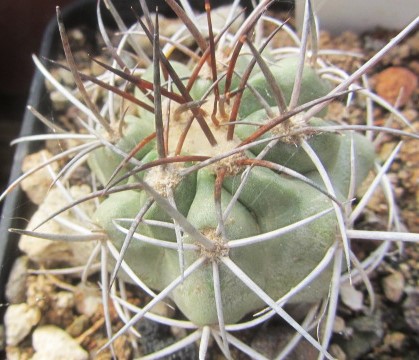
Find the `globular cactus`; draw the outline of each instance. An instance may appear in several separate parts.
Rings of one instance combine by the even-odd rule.
[[[135,158],[142,163],[135,171],[128,172],[127,183],[135,184],[137,175],[165,199],[172,193],[172,204],[191,225],[210,241],[202,243],[184,229],[183,244],[192,244],[194,248],[184,252],[184,266],[188,267],[200,257],[208,260],[200,269],[192,274],[170,295],[188,319],[199,325],[216,324],[218,320],[214,293],[212,264],[221,262],[224,257],[232,260],[274,299],[279,299],[300,282],[315,268],[335,240],[338,227],[335,215],[331,211],[331,200],[338,203],[347,197],[351,170],[349,166],[351,135],[328,133],[316,130],[316,126],[326,126],[327,122],[320,118],[303,119],[303,114],[294,115],[263,135],[260,139],[278,137],[278,141],[262,159],[257,158],[266,145],[254,146],[195,171],[188,171],[193,164],[183,160],[198,156],[210,158],[236,148],[262,126],[271,121],[264,108],[247,89],[242,100],[247,106],[239,106],[240,121],[236,124],[232,139],[228,139],[228,126],[232,104],[224,104],[223,114],[218,111],[222,96],[209,95],[209,104],[198,109],[215,138],[217,145],[211,145],[196,120],[191,125],[179,154],[175,153],[180,134],[184,133],[191,111],[178,112],[182,105],[173,104],[168,122],[169,131],[164,147],[168,143],[168,153],[159,158],[156,139],[135,154]],[[118,218],[135,219],[140,213],[142,219],[172,223],[172,219],[146,189],[124,191],[109,195],[98,207],[94,218],[119,250],[128,237],[114,225]],[[152,289],[162,290],[182,273],[177,249],[161,247],[132,239],[126,250],[124,259],[135,273]],[[225,322],[233,324],[264,303],[221,263],[220,268],[220,288]],[[154,114],[142,111],[139,117],[127,117],[123,137],[114,144],[128,154],[134,144],[141,144],[147,136],[155,133]],[[100,148],[90,155],[89,164],[105,187],[121,161],[120,156],[108,148]],[[355,183],[357,187],[372,168],[375,150],[363,136],[353,135],[353,142],[357,156]],[[273,65],[271,69],[284,96],[285,102],[289,102],[297,69],[297,59],[290,58]],[[303,73],[300,97],[304,103],[321,98],[328,93],[328,85],[308,67]],[[315,302],[327,294],[331,272],[326,272],[290,302]],[[176,244],[176,230],[139,223],[135,233]],[[256,69],[246,84],[258,90],[269,106],[274,106],[275,100],[265,75]],[[326,168],[336,193],[332,195],[327,193],[315,164],[300,145],[305,140]],[[275,235],[275,231],[316,215],[322,216],[285,234]],[[205,94],[208,88],[191,87],[191,94]],[[234,247],[228,244],[241,239],[249,239],[248,244]],[[195,83],[209,86],[210,80],[198,76]],[[275,106],[269,110],[277,116],[281,112]],[[192,96],[192,102],[200,102],[201,96]],[[149,165],[163,160],[163,165]],[[237,92],[238,88],[233,85],[230,91]],[[247,179],[241,181],[247,168]],[[190,77],[184,68],[183,77]],[[244,75],[235,69],[239,77]]]
[[[236,20],[231,12],[229,21],[220,29],[212,29],[210,3],[205,1],[207,11],[204,31],[190,19],[194,15],[184,11],[172,1],[167,1],[186,23],[164,48],[161,44],[158,21],[145,12],[146,25],[139,19],[143,34],[153,45],[153,61],[142,69],[128,70],[122,51],[114,53],[115,65],[102,64],[111,80],[108,84],[78,72],[72,64],[71,52],[66,48],[66,55],[80,91],[89,108],[81,108],[94,123],[82,122],[97,143],[83,153],[99,188],[87,197],[65,207],[63,211],[82,201],[94,198],[100,199],[92,219],[93,229],[89,241],[96,235],[99,242],[115,256],[102,270],[102,284],[106,304],[109,282],[115,288],[115,278],[137,284],[153,297],[150,303],[136,313],[115,336],[111,340],[128,330],[159,302],[171,299],[187,320],[185,324],[196,330],[182,346],[201,338],[201,357],[205,356],[208,344],[205,338],[212,332],[224,354],[230,358],[229,344],[233,344],[249,355],[255,356],[256,352],[229,334],[229,327],[266,307],[270,308],[270,317],[277,314],[284,319],[325,356],[331,358],[327,350],[333,320],[328,320],[324,337],[320,343],[282,308],[285,303],[314,304],[331,295],[330,315],[336,310],[337,291],[342,273],[356,264],[356,274],[363,274],[350,248],[350,236],[354,236],[351,203],[363,181],[375,167],[376,156],[371,139],[356,130],[378,130],[337,123],[327,117],[327,102],[363,90],[353,85],[351,91],[344,90],[363,73],[340,79],[338,87],[321,75],[328,66],[316,59],[316,51],[307,51],[307,33],[315,34],[315,26],[307,26],[314,17],[307,1],[306,25],[300,47],[280,54],[270,44],[277,30],[267,38],[261,38],[259,21],[270,21],[279,24],[278,29],[285,25],[262,14],[270,1],[262,1],[234,35],[229,29]],[[88,98],[82,80],[93,82],[130,102],[130,114],[125,114],[124,103],[107,107],[105,112],[100,112]],[[186,50],[176,40],[189,30],[197,46],[197,51]],[[115,77],[136,88],[132,91],[115,85]],[[112,123],[102,115],[110,109],[117,112],[110,117],[118,119]],[[255,317],[255,324],[267,313]],[[19,231],[34,236],[37,232]]]

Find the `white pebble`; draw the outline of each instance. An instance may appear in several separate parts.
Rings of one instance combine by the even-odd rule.
[[[84,242],[71,242],[36,238],[26,235],[20,237],[19,245],[19,249],[27,255],[33,262],[45,262],[52,264],[59,262],[60,264],[65,263],[71,266],[78,266],[86,264],[88,257],[96,245],[94,241]],[[73,234],[78,233],[76,230],[70,229],[68,224],[75,224],[76,226],[85,227],[86,231],[89,229],[84,223],[77,219],[73,212],[70,211],[60,214],[60,216],[38,227],[39,224],[52,214],[60,209],[68,203],[68,199],[64,195],[60,189],[54,187],[49,192],[27,225],[27,229],[31,230],[36,227],[39,232],[54,234]],[[90,193],[91,189],[87,186],[72,186],[70,189],[70,194],[75,200]],[[80,208],[89,215],[93,213],[94,209],[94,202],[86,202],[80,205]]]
[[[74,306],[75,298],[74,294],[70,292],[66,291],[61,291],[56,294],[56,305],[58,308],[65,309],[69,309]]]
[[[363,309],[363,294],[352,286],[353,285],[347,284],[346,283],[341,285],[340,289],[340,293],[341,297],[343,303],[351,309],[355,311],[359,311]]]
[[[89,317],[93,316],[97,312],[99,308],[102,304],[102,298],[101,293],[99,289],[94,287],[86,286],[83,284],[79,284],[77,288],[76,295],[76,307],[78,312]]]
[[[88,352],[81,347],[72,337],[63,330],[58,327],[51,325],[48,325],[37,328],[34,332],[32,338],[33,346],[36,352],[31,360],[87,360],[89,356]]]
[[[30,332],[35,325],[39,323],[41,316],[40,310],[38,308],[30,306],[25,303],[21,303],[23,304],[10,305],[7,309],[5,314],[4,321],[6,332],[6,342],[8,346],[15,346],[19,344]]]
[[[404,292],[405,281],[401,272],[395,272],[390,275],[384,278],[382,283],[383,287],[384,293],[387,299],[395,303],[401,300]]]
[[[7,301],[12,304],[18,304],[22,303],[26,301],[26,285],[27,275],[29,260],[27,256],[19,256],[15,261],[12,267],[6,287],[5,293]]]

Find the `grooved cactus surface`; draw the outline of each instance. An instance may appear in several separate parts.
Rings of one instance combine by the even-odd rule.
[[[230,249],[223,244],[227,240],[243,239],[272,232],[328,209],[332,209],[332,202],[329,197],[308,183],[269,168],[256,166],[252,168],[235,204],[224,221],[224,234],[217,233],[218,217],[214,195],[220,168],[224,170],[221,188],[221,208],[224,213],[240,184],[246,168],[243,158],[254,159],[264,148],[265,144],[249,148],[226,163],[205,167],[184,177],[178,173],[193,163],[172,164],[142,171],[124,181],[135,181],[136,176],[143,178],[163,196],[168,187],[173,192],[176,208],[199,231],[216,244],[213,250],[207,250],[207,262],[172,292],[170,296],[185,316],[196,324],[203,325],[218,323],[214,292],[212,263],[223,256],[229,256],[252,279],[274,299],[278,299],[292,289],[314,269],[338,236],[336,215],[331,211],[313,222],[280,236],[273,235],[270,240]],[[357,186],[363,181],[374,163],[374,148],[362,135],[347,133],[341,134],[315,131],[316,127],[330,123],[322,112],[305,124],[298,123],[300,114],[284,122],[263,135],[259,139],[280,135],[279,141],[263,159],[293,169],[323,188],[324,184],[314,164],[301,147],[301,141],[307,140],[329,174],[338,199],[346,199],[351,181],[351,147],[355,148],[355,181]],[[233,140],[225,141],[228,126],[215,126],[211,121],[211,112],[203,108],[204,117],[219,143],[212,148],[194,121],[186,138],[181,154],[217,155],[234,148],[269,120],[265,110],[249,89],[245,89],[239,111],[239,119],[243,124],[236,124]],[[152,289],[162,290],[181,274],[178,251],[149,244],[132,238],[124,259],[139,277]],[[94,219],[117,247],[121,248],[126,236],[114,226],[122,218],[134,218],[152,197],[143,190],[131,190],[109,195],[99,206]],[[225,323],[235,323],[251,312],[263,307],[264,303],[221,263],[220,268],[220,285]],[[127,154],[138,144],[155,131],[153,115],[140,109],[138,116],[127,116],[121,138],[115,145]],[[104,186],[123,158],[105,147],[90,154],[89,165]],[[290,58],[271,65],[271,70],[288,103],[290,98],[297,69],[297,59]],[[299,103],[303,104],[327,94],[330,88],[308,65],[304,71]],[[331,273],[330,268],[290,301],[294,302],[313,302],[327,294]],[[263,73],[256,66],[248,82],[264,97],[274,113],[278,112],[269,86]],[[175,145],[186,124],[183,113],[173,105],[170,119],[169,156],[173,155]],[[176,230],[143,223],[137,227],[136,232],[152,238],[176,242]],[[158,159],[155,139],[135,154],[136,159],[147,163]],[[172,222],[171,218],[154,202],[143,216],[144,220]],[[198,101],[211,83],[207,78],[199,78],[191,92]],[[205,249],[185,252],[185,267],[204,254]],[[188,67],[177,63],[172,64],[183,77],[188,75]],[[185,232],[184,244],[197,244],[196,240]],[[131,164],[119,172],[119,176],[133,169]],[[309,133],[297,132],[307,125],[312,129]],[[143,78],[153,78],[151,69]],[[235,78],[232,85],[237,88],[239,79]],[[143,94],[137,93],[138,98],[146,99]]]

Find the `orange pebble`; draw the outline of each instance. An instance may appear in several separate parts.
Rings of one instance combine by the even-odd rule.
[[[403,67],[389,67],[378,74],[375,78],[376,83],[375,88],[377,94],[389,102],[394,105],[400,95],[398,106],[403,106],[408,102],[418,84],[417,76],[409,70]]]

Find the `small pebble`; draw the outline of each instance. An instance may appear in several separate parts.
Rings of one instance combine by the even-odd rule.
[[[175,309],[173,306],[171,307],[166,303],[162,302],[158,302],[151,310],[152,313],[162,316],[171,318],[172,317],[175,315]]]
[[[53,106],[56,111],[61,111],[66,109],[68,105],[68,101],[65,97],[65,96],[61,94],[58,90],[57,90],[50,92],[50,98],[52,102]]]
[[[342,301],[346,306],[348,306],[351,310],[358,311],[362,310],[363,306],[363,294],[352,286],[353,285],[347,284],[343,284],[340,289],[340,293]]]
[[[408,38],[406,42],[408,45],[412,53],[416,53],[416,55],[419,51],[419,32],[416,31],[412,36]]]
[[[340,334],[344,332],[346,328],[345,320],[342,317],[336,316],[334,320],[333,327],[333,332],[336,333]]]
[[[4,351],[5,347],[5,332],[4,325],[0,324],[0,351]]]
[[[81,335],[87,328],[89,324],[89,319],[90,318],[85,315],[81,315],[77,317],[76,317],[70,325],[66,328],[66,332],[71,336],[73,337],[77,337]]]
[[[336,344],[332,344],[330,347],[329,352],[335,359],[340,360],[346,360],[347,358],[346,354],[345,353],[341,348],[340,346]]]
[[[413,71],[414,73],[419,74],[419,61],[415,60],[411,61],[408,65],[409,69]]]
[[[401,271],[402,272],[404,277],[407,279],[411,276],[410,271],[411,271],[409,266],[407,264],[403,263],[399,265],[399,267]]]
[[[411,108],[404,110],[402,113],[405,118],[409,121],[411,122],[415,122],[415,121],[418,117],[418,111],[416,109]]]
[[[403,303],[404,316],[407,323],[411,329],[419,333],[419,287],[414,288],[409,288],[405,290],[407,295],[406,299]]]
[[[19,344],[31,331],[34,326],[38,324],[41,318],[40,310],[36,307],[30,306],[25,303],[19,304],[11,305],[7,308],[4,319],[4,323],[6,331],[6,342],[8,346],[15,346]]]
[[[71,29],[69,34],[68,36],[70,43],[71,47],[78,48],[80,48],[86,44],[86,38],[82,31],[79,29]]]
[[[45,168],[24,179],[21,183],[22,189],[33,203],[40,205],[44,200],[50,188],[52,182],[51,173]],[[53,156],[48,150],[42,150],[26,156],[25,157],[22,164],[22,171],[26,172],[42,164]],[[50,165],[53,172],[57,172],[59,168],[55,161]]]
[[[417,76],[411,71],[403,67],[390,67],[379,73],[375,78],[376,84],[375,89],[378,95],[382,97],[390,103],[394,105],[398,98],[400,92],[399,106],[405,105],[410,99],[418,84]]]
[[[8,346],[6,349],[6,356],[7,360],[27,360],[28,358],[28,357],[20,347],[14,346]]]
[[[58,327],[50,325],[37,328],[34,332],[32,338],[33,346],[36,352],[31,360],[60,360],[64,359],[69,360],[88,360],[89,356],[88,352],[81,347],[79,345],[72,337],[63,330]]]
[[[392,332],[394,333],[387,334],[384,339],[384,344],[396,350],[401,350],[403,346],[403,344],[406,338],[406,335],[400,332]]]
[[[102,305],[102,299],[100,291],[96,288],[85,286],[82,284],[78,286],[76,293],[76,307],[78,312],[87,316],[90,317],[94,315]]]
[[[26,283],[28,266],[29,260],[27,256],[21,256],[16,259],[12,267],[7,284],[6,285],[5,293],[7,301],[11,304],[19,304],[25,302],[26,298]]]
[[[90,69],[91,75],[95,76],[99,76],[105,72],[105,68],[99,64],[97,62],[93,61],[90,66]],[[97,57],[98,60],[105,63],[107,62],[107,59],[103,57]]]
[[[86,264],[87,260],[95,246],[95,242],[73,242],[44,239],[24,235],[20,237],[19,245],[19,249],[27,255],[31,261],[38,262],[45,262],[52,264],[59,262],[60,264],[65,263],[71,266],[78,266]],[[62,191],[58,188],[54,187],[48,193],[40,206],[31,218],[26,228],[30,230],[36,227],[48,217],[56,211],[61,209],[68,201]],[[39,227],[38,231],[52,234],[69,233],[68,228],[56,221],[49,221]],[[91,191],[89,186],[73,186],[68,190],[74,199],[78,199]],[[64,220],[83,226],[82,222],[76,218],[73,212],[65,212],[59,216]],[[89,214],[93,214],[93,202],[85,202],[80,205],[83,210]]]
[[[373,314],[369,316],[363,316],[355,318],[349,321],[348,322],[347,326],[353,329],[352,336],[340,344],[343,350],[349,359],[355,359],[359,358],[364,354],[370,351],[381,342],[384,334],[383,327],[383,323],[381,317],[381,313],[377,311]]]
[[[75,299],[74,294],[68,291],[61,291],[57,293],[56,294],[56,306],[63,309],[69,309],[74,306]]]
[[[58,80],[65,85],[69,87],[73,87],[77,86],[75,84],[74,78],[71,72],[66,69],[61,68],[57,68],[59,69],[56,69],[57,73],[55,76],[57,80]]]
[[[395,272],[390,275],[384,278],[382,283],[383,287],[384,293],[387,299],[395,303],[399,302],[402,297],[404,292],[405,280],[401,272]]]

